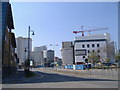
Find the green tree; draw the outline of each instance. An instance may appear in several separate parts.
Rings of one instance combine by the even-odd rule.
[[[105,60],[107,64],[107,69],[109,69],[110,58],[106,58],[106,60]]]
[[[115,56],[116,63],[118,63],[120,60],[120,53],[117,53]]]
[[[106,58],[105,62],[106,60],[106,63],[108,63],[110,62],[110,58]]]
[[[101,58],[103,58],[107,61],[109,62],[109,58],[110,60],[114,60],[115,54],[115,50],[114,43],[110,42],[108,42],[106,46],[100,47],[101,54],[100,52],[101,56]]]
[[[99,62],[100,58],[97,52],[91,52],[88,56],[88,60],[89,62],[94,64],[94,65]]]

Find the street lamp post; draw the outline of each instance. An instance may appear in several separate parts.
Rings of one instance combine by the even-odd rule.
[[[31,31],[33,36],[34,35],[34,31],[30,29],[30,27],[29,25],[28,32],[28,59],[26,61],[25,67],[26,67],[28,72],[29,72],[30,60],[30,33]]]
[[[26,54],[27,50],[27,48],[24,49],[25,55],[25,61],[27,60]],[[24,63],[25,66],[25,62],[24,61]]]

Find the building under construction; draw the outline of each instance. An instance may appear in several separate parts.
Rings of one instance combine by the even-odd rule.
[[[61,52],[63,65],[69,65],[73,64],[74,56],[74,51],[73,42],[71,41],[64,41],[66,42],[62,42],[62,47]]]
[[[95,52],[99,55],[100,59],[100,60],[105,61],[108,57],[111,61],[111,63],[114,63],[114,56],[115,54],[114,43],[115,42],[111,41],[110,36],[110,34],[106,33],[104,34],[98,34],[87,36],[77,36],[75,37],[74,46],[75,58],[75,62],[76,64],[80,64],[85,63],[85,59],[89,57],[87,56],[92,52],[94,53]]]
[[[111,61],[109,62],[114,63],[115,50],[114,46],[114,42],[112,40],[111,42],[110,35],[111,34],[105,33],[103,34],[98,34],[86,36],[76,36],[73,42],[62,42],[62,56],[63,64],[67,64],[69,65],[74,64],[78,65],[80,64],[84,64],[86,63],[86,59],[88,59],[89,54],[92,53],[96,52],[97,53],[99,57],[101,62],[105,62],[105,61],[108,57]]]

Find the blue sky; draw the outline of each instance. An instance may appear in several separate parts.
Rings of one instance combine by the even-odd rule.
[[[81,30],[80,28],[82,25],[86,27],[83,29],[92,29],[108,27],[109,29],[105,31],[93,32],[90,34],[109,32],[111,35],[111,37],[113,41],[118,42],[118,11],[117,2],[11,2],[12,6],[13,14],[15,29],[14,31],[16,35],[16,37],[20,36],[27,37],[28,26],[31,26],[31,29],[35,31],[35,36],[31,36],[33,40],[33,47],[45,45],[47,45],[48,49],[52,49],[55,48],[49,45],[51,44],[56,45],[56,44],[60,45],[55,47],[56,52],[56,56],[57,56],[61,57],[60,50],[62,41],[73,41],[75,36],[80,36],[81,34],[74,35],[72,32],[74,30]]]

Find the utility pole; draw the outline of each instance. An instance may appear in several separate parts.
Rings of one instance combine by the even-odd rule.
[[[29,25],[28,32],[28,68],[30,65],[30,49],[29,51],[30,45],[29,46],[30,43],[30,27]]]
[[[30,25],[28,28],[28,57],[25,63],[25,71],[26,73],[29,72],[30,62],[30,32],[33,32],[32,35],[34,35],[34,32],[34,31],[30,29]]]

